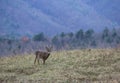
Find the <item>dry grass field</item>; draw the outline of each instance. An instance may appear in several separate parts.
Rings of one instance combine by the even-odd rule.
[[[120,52],[119,50],[111,49],[91,49],[91,51],[87,49],[83,50],[78,50],[64,51],[52,52],[51,56],[48,58],[45,65],[42,64],[42,59],[40,65],[36,64],[34,66],[34,61],[35,55],[31,54],[32,55],[25,55],[10,57],[1,57],[0,60],[0,83],[120,83]]]

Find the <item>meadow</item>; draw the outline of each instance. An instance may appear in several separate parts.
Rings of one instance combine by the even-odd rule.
[[[39,65],[37,64],[34,65],[34,60],[35,56],[34,54],[30,54],[14,56],[4,57],[0,57],[0,83],[120,83],[120,51],[115,49],[94,49],[88,50],[90,49],[84,49],[80,50],[76,49],[78,50],[74,50],[64,51],[66,50],[60,51],[53,51],[50,56],[46,61],[46,64],[44,65],[42,64],[42,60],[39,61],[41,61]]]

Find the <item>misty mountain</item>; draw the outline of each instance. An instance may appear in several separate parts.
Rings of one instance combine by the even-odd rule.
[[[61,32],[65,32],[76,31],[82,28],[83,29],[85,30],[89,28],[93,28],[94,30],[99,31],[106,27],[112,28],[118,26],[119,22],[119,17],[117,22],[117,20],[113,20],[117,17],[119,11],[116,10],[117,13],[114,18],[114,15],[113,17],[109,16],[105,13],[100,11],[105,5],[103,3],[103,7],[99,0],[99,4],[97,1],[93,6],[92,1],[88,0],[83,1],[81,0],[11,0],[13,1],[7,0],[0,0],[0,34],[3,35],[18,35],[16,36],[26,35],[31,36],[40,32],[43,32],[49,36],[51,36],[57,34]],[[105,11],[111,7],[108,6],[104,11]],[[100,6],[100,7],[96,6],[98,3]],[[111,11],[116,9],[112,8]],[[103,0],[101,0],[102,3]],[[120,6],[118,9],[119,10]]]
[[[120,5],[119,7],[120,3],[120,0],[84,0],[85,3],[93,7],[98,13],[102,15],[108,19],[109,19],[115,23],[120,25]]]

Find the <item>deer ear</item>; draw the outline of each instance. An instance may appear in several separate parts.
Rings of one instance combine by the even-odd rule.
[[[51,46],[50,49],[53,49],[53,46]]]
[[[47,47],[45,47],[48,52],[49,48],[46,46]]]

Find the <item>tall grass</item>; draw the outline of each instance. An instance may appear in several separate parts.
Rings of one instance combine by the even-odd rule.
[[[31,55],[18,56],[10,57],[4,57],[0,58],[0,83],[4,82],[4,83],[8,82],[9,83],[40,83],[64,83],[82,83],[80,82],[87,83],[100,83],[98,82],[105,83],[119,83],[120,81],[120,51],[112,49],[92,49],[90,52],[87,48],[86,50],[78,50],[64,51],[52,52],[51,56],[48,58],[45,65],[42,64],[42,59],[40,65],[36,64],[34,66],[34,61],[35,55],[31,54]]]

